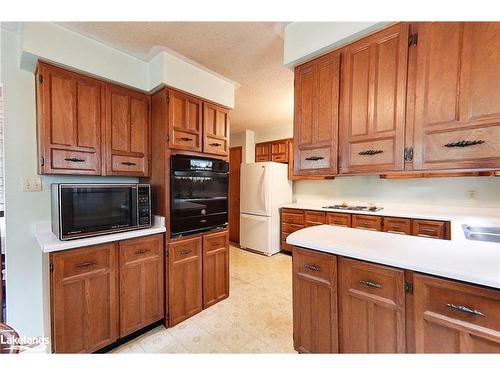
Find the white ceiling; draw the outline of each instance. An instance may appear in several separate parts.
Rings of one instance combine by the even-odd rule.
[[[237,132],[245,129],[260,130],[286,126],[292,124],[293,102],[293,72],[283,65],[283,23],[273,22],[73,22],[61,24],[71,29],[132,54],[147,61],[158,49],[170,49],[239,84],[235,97],[235,108],[231,114],[231,132]]]

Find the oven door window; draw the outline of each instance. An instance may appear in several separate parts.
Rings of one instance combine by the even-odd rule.
[[[97,187],[92,187],[64,188],[61,192],[61,198],[62,206],[61,211],[64,234],[89,233],[131,227],[136,225],[137,208],[136,205],[135,189],[128,187]]]

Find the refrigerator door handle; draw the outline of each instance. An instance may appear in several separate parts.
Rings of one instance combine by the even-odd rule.
[[[262,187],[263,198],[262,200],[264,204],[264,209],[267,214],[268,210],[267,193],[267,183],[266,168],[267,167],[263,166],[262,167],[264,171],[263,175],[264,177]]]

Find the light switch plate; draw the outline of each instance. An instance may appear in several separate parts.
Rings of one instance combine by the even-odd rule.
[[[42,178],[34,176],[36,177],[23,177],[22,180],[22,191],[25,192],[35,192],[42,191],[42,186],[41,179]]]

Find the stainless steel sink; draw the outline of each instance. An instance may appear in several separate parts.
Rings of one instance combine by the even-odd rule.
[[[500,243],[500,227],[475,227],[467,225],[462,225],[463,230],[466,238],[470,240],[482,241]]]

